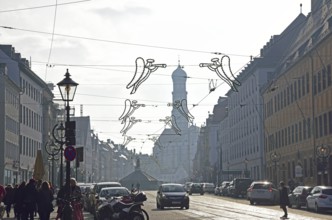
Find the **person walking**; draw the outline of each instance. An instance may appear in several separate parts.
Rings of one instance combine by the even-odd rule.
[[[24,195],[23,200],[23,220],[29,220],[27,219],[33,220],[34,218],[34,213],[36,209],[36,200],[38,192],[37,191],[36,186],[36,182],[34,179],[30,179],[28,184],[25,187]]]
[[[6,206],[6,210],[7,218],[9,218],[10,213],[12,204],[14,203],[14,189],[11,184],[8,184],[5,188],[6,194],[4,198],[4,201],[3,201]]]
[[[54,198],[53,195],[53,193],[47,181],[44,181],[41,186],[38,192],[37,200],[38,212],[40,219],[41,220],[48,220],[50,219],[50,215],[54,210],[52,202]]]
[[[13,205],[15,219],[17,216],[17,212],[18,214],[15,200],[16,195],[19,185],[17,184],[15,184],[13,191],[14,189],[14,199],[13,203],[15,203]]]
[[[2,203],[6,194],[5,188],[4,186],[0,184],[0,219],[4,218],[3,217],[3,215],[5,211],[5,207],[4,206],[3,207],[1,203]]]
[[[288,218],[287,207],[290,203],[289,204],[288,192],[288,188],[286,187],[284,182],[282,180],[279,185],[280,185],[279,194],[280,192],[280,208],[284,211],[284,215],[281,217],[279,218],[283,219],[287,219]]]
[[[23,207],[23,202],[25,191],[26,182],[24,180],[18,187],[16,191],[15,190],[14,200],[16,212],[16,216],[17,220],[22,220],[23,218],[23,212],[24,208]]]

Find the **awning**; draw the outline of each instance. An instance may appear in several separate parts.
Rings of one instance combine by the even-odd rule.
[[[42,156],[41,150],[37,150],[37,154],[34,166],[33,178],[36,180],[42,180],[43,177],[45,172],[44,169],[43,161]]]

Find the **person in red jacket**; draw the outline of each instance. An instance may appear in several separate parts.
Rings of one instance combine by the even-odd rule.
[[[6,194],[5,188],[4,186],[0,184],[0,215],[0,219],[2,219],[5,211],[5,207],[1,205],[1,204],[3,201]]]

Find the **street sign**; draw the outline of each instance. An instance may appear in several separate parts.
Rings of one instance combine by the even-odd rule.
[[[66,160],[71,161],[73,161],[76,157],[76,149],[72,146],[67,146],[64,150],[64,155],[66,159]]]

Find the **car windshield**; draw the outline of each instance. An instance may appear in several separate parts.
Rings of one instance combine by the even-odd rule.
[[[328,195],[332,195],[332,189],[323,189],[322,192],[323,194]]]
[[[185,192],[185,190],[183,186],[181,185],[164,185],[166,186],[162,186],[162,191],[165,192]]]
[[[115,184],[111,183],[113,184],[107,184],[97,185],[96,190],[97,194],[98,193],[100,192],[102,188],[111,187],[118,187],[122,185],[118,184],[114,183]]]
[[[254,184],[253,189],[269,189],[270,188],[270,184],[265,184],[261,183],[263,184]]]
[[[107,197],[124,196],[128,196],[130,194],[128,190],[123,188],[124,189],[113,188],[115,189],[110,189],[102,190],[100,193],[100,197]]]
[[[236,184],[250,184],[252,181],[249,179],[237,179],[236,182]]]

